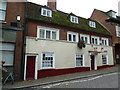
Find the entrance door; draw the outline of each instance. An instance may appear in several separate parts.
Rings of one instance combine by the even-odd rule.
[[[35,64],[36,56],[27,56],[27,61],[26,65],[27,63],[26,68],[26,80],[33,80],[35,76]]]
[[[95,70],[95,56],[93,55],[91,55],[91,70]]]

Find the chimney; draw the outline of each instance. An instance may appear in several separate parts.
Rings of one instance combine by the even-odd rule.
[[[56,0],[48,0],[47,5],[50,9],[55,10],[56,10]]]

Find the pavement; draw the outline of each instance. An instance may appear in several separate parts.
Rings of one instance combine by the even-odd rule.
[[[12,84],[9,82],[2,86],[2,88],[3,90],[6,89],[13,89],[11,90],[15,89],[19,89],[31,87],[39,86],[46,85],[50,84],[63,82],[66,81],[74,80],[83,78],[96,76],[110,73],[114,72],[118,72],[118,65],[115,66],[103,69],[92,71],[87,71],[74,73],[61,75],[58,76],[48,77],[43,78],[35,80],[23,81],[17,81],[13,83],[15,84]]]

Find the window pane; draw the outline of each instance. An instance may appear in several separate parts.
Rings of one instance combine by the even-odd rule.
[[[92,38],[92,44],[94,44],[94,38]]]
[[[0,20],[5,21],[5,17],[6,11],[1,11],[0,9]]]
[[[51,53],[44,53],[43,56],[43,58],[46,58],[42,60],[42,67],[47,68],[53,67],[53,54]]]
[[[0,3],[0,9],[2,10],[6,10],[6,0],[2,0],[2,3]]]
[[[96,38],[95,40],[95,44],[98,44],[98,42]]]
[[[105,40],[104,39],[105,43],[104,45],[107,45],[107,41]]]
[[[84,37],[81,37],[81,40],[84,40]]]
[[[16,42],[16,31],[11,30],[13,31],[9,30],[2,30],[2,41],[9,42]]]
[[[73,19],[71,19],[73,23],[74,21],[74,17],[70,17]]]
[[[43,39],[44,39],[45,31],[41,29],[40,30],[40,38]]]
[[[13,65],[14,53],[15,52],[11,52],[3,51],[1,52],[0,50],[0,54],[2,54],[2,57],[0,57],[0,60],[5,60],[5,65],[4,63],[5,66],[9,65]]]
[[[50,39],[50,34],[51,32],[50,31],[46,31],[46,39]]]
[[[107,55],[102,55],[102,62],[103,64],[107,64]]]
[[[87,37],[85,37],[85,43],[89,42],[87,41]]]
[[[46,15],[46,11],[47,10],[43,9],[43,15]]]
[[[3,50],[7,50],[14,51],[14,44],[4,43],[0,43],[1,46],[2,44],[2,48],[0,50],[2,49]]]
[[[104,45],[104,40],[102,40],[102,45]]]
[[[52,32],[52,39],[55,40],[56,40],[56,32]]]
[[[76,66],[83,66],[83,55],[81,54],[76,54]]]
[[[73,41],[76,41],[76,35],[73,35]]]
[[[50,12],[51,11],[47,10],[47,16],[50,16]]]
[[[70,34],[68,35],[69,41],[72,41],[72,35]]]

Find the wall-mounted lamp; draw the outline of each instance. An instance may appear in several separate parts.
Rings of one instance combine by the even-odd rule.
[[[17,21],[20,22],[21,18],[18,14],[17,19]]]

